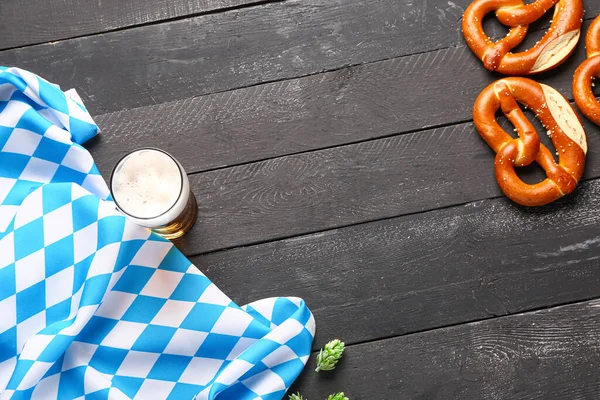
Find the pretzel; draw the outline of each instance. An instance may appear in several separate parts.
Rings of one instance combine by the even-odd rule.
[[[586,36],[586,44],[587,60],[582,63],[575,72],[573,83],[573,93],[575,101],[577,105],[584,115],[596,124],[600,126],[600,105],[592,91],[593,79],[600,76],[600,16],[594,20],[589,29]]]
[[[502,191],[512,200],[524,206],[537,206],[547,204],[573,191],[581,178],[584,169],[587,150],[586,136],[580,121],[568,101],[555,89],[526,78],[511,77],[498,80],[484,89],[475,102],[473,115],[476,128],[488,145],[496,152],[495,165],[496,179]],[[559,157],[559,164],[556,163],[549,149],[540,142],[538,134],[517,103],[521,103],[532,110],[547,130]],[[546,171],[547,179],[536,184],[526,184],[517,175],[514,168],[531,164],[534,160]],[[499,108],[518,131],[518,138],[514,138],[501,128],[495,118]]]
[[[538,0],[533,3],[525,5],[522,0],[475,0],[468,6],[463,17],[462,28],[467,43],[470,48],[483,62],[486,69],[509,75],[526,75],[540,73],[551,69],[561,64],[571,55],[579,39],[583,16],[583,5],[582,0]],[[528,30],[528,25],[540,18],[554,5],[556,5],[551,26],[541,40],[528,50],[518,53],[512,53],[511,50],[520,44],[524,40]],[[487,14],[494,11],[500,22],[509,27],[509,32],[505,37],[494,43],[483,30],[482,21]]]

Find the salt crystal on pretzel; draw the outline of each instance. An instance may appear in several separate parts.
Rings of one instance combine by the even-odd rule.
[[[488,145],[496,152],[495,167],[496,179],[502,191],[512,200],[524,206],[537,206],[550,203],[572,192],[581,178],[584,170],[587,150],[585,131],[569,102],[557,91],[551,87],[526,78],[510,77],[494,82],[482,91],[475,103],[473,115],[476,128]],[[548,148],[540,143],[538,134],[519,106],[517,102],[529,107],[543,124],[556,149],[559,159],[558,165]],[[526,166],[535,161],[542,167],[548,176],[545,180],[536,184],[528,184],[522,181],[515,172],[515,166]],[[514,138],[501,128],[495,118],[500,108],[517,130],[519,137]]]
[[[594,86],[593,79],[600,76],[600,15],[591,24],[586,36],[586,47],[587,59],[579,66],[574,75],[573,84],[573,93],[575,101],[578,107],[584,115],[596,124],[600,126],[600,105],[593,92],[592,87]]]
[[[476,0],[468,6],[463,17],[462,28],[467,44],[471,49],[482,61],[486,69],[499,72],[508,75],[527,75],[541,73],[556,67],[565,61],[573,52],[579,40],[584,11],[582,0],[539,0],[527,5],[520,0]],[[550,27],[542,39],[529,49],[517,54],[510,51],[525,40],[529,24],[539,19],[555,5],[554,16]],[[499,21],[509,27],[509,32],[505,37],[495,42],[490,39],[484,31],[482,23],[485,16],[494,11]]]

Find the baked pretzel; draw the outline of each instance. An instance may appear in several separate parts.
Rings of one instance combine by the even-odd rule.
[[[509,75],[526,75],[540,73],[551,69],[561,64],[571,55],[579,39],[584,10],[582,0],[538,0],[530,4],[524,4],[522,0],[475,0],[468,7],[465,12],[462,23],[463,34],[469,47],[483,62],[486,69]],[[528,30],[528,25],[540,18],[554,5],[556,5],[551,26],[541,40],[528,50],[518,53],[512,53],[511,50],[520,44],[524,40]],[[482,23],[485,16],[494,10],[500,22],[509,27],[509,32],[505,37],[494,43],[484,31]]]
[[[495,175],[501,189],[510,199],[524,206],[538,206],[552,202],[574,190],[584,171],[587,148],[586,136],[580,121],[568,101],[555,89],[526,78],[511,77],[499,80],[485,88],[478,97],[475,103],[473,114],[475,126],[486,143],[496,152],[495,165]],[[532,110],[547,130],[559,157],[559,164],[556,163],[549,149],[540,142],[538,134],[517,103],[521,103]],[[538,184],[526,184],[517,175],[514,168],[531,164],[534,160],[545,170],[547,178]],[[501,128],[496,119],[496,113],[499,108],[518,131],[518,138],[514,138]]]
[[[600,104],[593,93],[592,88],[594,77],[600,77],[600,16],[594,20],[589,29],[586,36],[586,46],[587,60],[580,65],[574,74],[573,87],[573,92],[575,101],[582,113],[596,124],[600,126]]]

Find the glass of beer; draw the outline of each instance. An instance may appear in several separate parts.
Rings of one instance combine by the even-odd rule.
[[[117,164],[112,173],[110,181],[110,188],[113,199],[118,209],[136,223],[149,228],[167,239],[175,239],[180,237],[190,230],[196,221],[197,213],[197,203],[195,197],[191,191],[188,178],[182,166],[176,159],[166,152],[155,148],[140,148],[124,156]]]

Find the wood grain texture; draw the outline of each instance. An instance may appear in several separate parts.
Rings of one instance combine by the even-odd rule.
[[[600,382],[596,373],[600,352],[600,301],[582,303],[526,314],[517,313],[600,297],[600,240],[596,207],[600,192],[599,129],[587,123],[590,150],[586,180],[574,194],[545,208],[523,209],[502,198],[493,177],[493,155],[469,123],[474,96],[496,76],[487,72],[464,45],[459,29],[463,9],[470,0],[415,2],[408,0],[290,0],[60,42],[0,52],[0,62],[30,69],[66,87],[76,86],[93,114],[107,113],[96,118],[105,132],[91,147],[105,174],[124,152],[143,145],[154,145],[172,152],[193,173],[190,180],[200,206],[199,219],[193,231],[177,244],[188,254],[208,253],[191,260],[239,304],[276,295],[303,296],[319,321],[316,348],[337,335],[353,345],[335,373],[315,375],[309,367],[297,386],[309,399],[324,398],[333,391],[345,390],[351,399],[565,399],[597,399]],[[126,14],[93,20],[85,12],[79,23],[50,31],[21,29],[32,43],[45,35],[85,35],[85,29],[118,29],[101,24],[139,24],[196,13],[191,7],[216,8],[251,2],[242,0],[205,0],[163,3],[152,0],[150,15]],[[554,73],[538,77],[570,96],[570,78],[583,53],[580,46],[576,56]],[[590,18],[600,12],[600,2],[586,2]],[[533,179],[540,176],[531,168],[523,176]],[[10,1],[0,5],[0,14],[15,4]],[[59,6],[70,8],[79,0],[67,0]],[[499,28],[488,24],[488,32],[499,33]]]
[[[600,218],[597,209],[597,200],[600,195],[600,180],[583,183],[575,195],[548,206],[536,209],[525,209],[504,198],[480,201],[450,208],[380,221],[279,241],[193,257],[191,261],[240,305],[264,297],[287,295],[303,297],[318,320],[317,345],[341,334],[348,343],[368,341],[556,305],[600,296],[600,239],[597,228]]]
[[[402,337],[348,347],[343,360],[334,372],[314,374],[308,367],[292,390],[299,390],[309,399],[324,399],[329,394],[343,390],[350,399],[394,400],[399,399],[478,399],[511,400],[518,399],[561,400],[565,399],[590,400],[597,399],[600,387],[597,371],[600,360],[600,301],[596,300],[565,306]],[[314,355],[308,362],[314,366]]]
[[[0,4],[0,49],[11,48],[87,35],[191,15],[255,3],[260,0],[144,0],[61,0],[35,1],[3,0]]]
[[[97,114],[192,97],[277,80],[282,80],[358,64],[460,45],[464,44],[460,28],[460,18],[469,0],[457,0],[453,2],[415,2],[411,0],[290,0],[283,2],[248,8],[54,43],[0,52],[0,63],[29,69],[62,86],[77,88],[91,112]],[[600,9],[599,2],[587,2],[588,15],[596,14]],[[444,77],[432,79],[431,84],[439,85]]]
[[[471,123],[457,125],[285,157],[197,174],[190,177],[190,184],[199,202],[199,219],[192,231],[178,244],[188,255],[262,242],[345,226],[374,220],[430,210],[502,195],[495,181],[493,163],[493,153],[481,139]],[[600,176],[600,159],[596,153],[600,140],[597,129],[588,124],[589,149],[586,174],[587,179]]]
[[[103,173],[108,174],[114,165],[123,155],[137,147],[150,145],[166,149],[176,155],[190,173],[229,166],[386,136],[403,132],[471,120],[473,102],[482,89],[498,77],[488,72],[476,61],[468,48],[462,46],[341,69],[337,71],[214,94],[101,115],[94,118],[103,130],[102,137],[91,149]],[[571,80],[574,70],[585,57],[584,48],[580,46],[576,54],[555,73],[542,76],[539,80],[552,86],[571,99]]]

